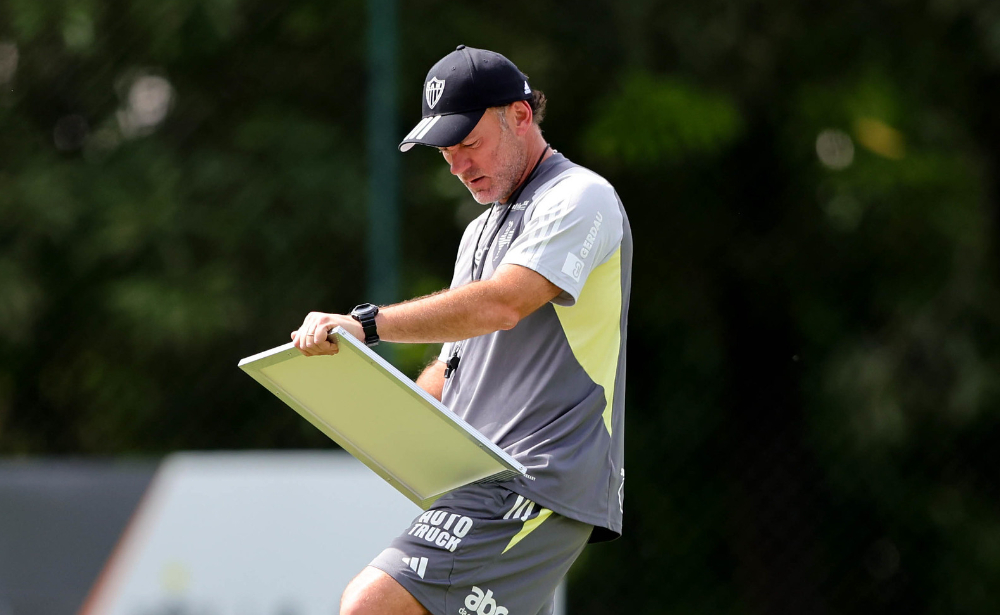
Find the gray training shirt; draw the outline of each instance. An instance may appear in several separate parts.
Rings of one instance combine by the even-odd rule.
[[[440,358],[447,362],[456,352],[460,363],[444,384],[442,402],[527,467],[533,480],[518,477],[509,488],[560,514],[596,526],[591,541],[608,540],[621,534],[624,491],[624,409],[626,326],[631,278],[632,238],[627,217],[615,190],[604,178],[556,153],[542,163],[504,219],[508,205],[497,204],[467,226],[458,253],[451,288],[471,282],[474,255],[477,279],[489,279],[501,265],[516,264],[535,270],[564,291],[554,300],[520,321],[514,328],[444,345]]]

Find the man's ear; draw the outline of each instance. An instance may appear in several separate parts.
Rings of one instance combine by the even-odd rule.
[[[526,101],[517,101],[511,104],[511,110],[513,118],[513,124],[515,131],[518,136],[523,136],[533,124],[533,113],[529,103]]]

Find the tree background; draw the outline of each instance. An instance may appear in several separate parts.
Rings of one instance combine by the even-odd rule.
[[[624,538],[587,549],[570,577],[570,610],[577,614],[996,613],[1000,605],[1000,304],[997,263],[1000,138],[1000,9],[986,0],[559,2],[510,1],[501,5],[412,0],[400,4],[399,135],[418,119],[417,100],[427,68],[459,43],[499,50],[515,61],[551,99],[544,132],[553,146],[614,183],[630,215],[636,245],[628,356],[627,450],[629,470]],[[308,310],[344,311],[365,300],[366,177],[365,156],[366,6],[343,0],[10,0],[0,4],[0,454],[154,456],[180,449],[319,448],[333,445],[236,369],[237,359],[283,342]],[[431,149],[402,157],[402,299],[447,286],[461,229],[480,210]],[[407,346],[396,354],[396,364],[414,376],[436,348]]]

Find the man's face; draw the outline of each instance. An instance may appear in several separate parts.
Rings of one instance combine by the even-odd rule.
[[[509,127],[501,122],[495,110],[491,109],[486,112],[472,132],[460,143],[454,146],[439,149],[450,166],[450,171],[460,179],[478,203],[487,204],[507,198],[513,191],[524,172],[526,164],[526,145]]]

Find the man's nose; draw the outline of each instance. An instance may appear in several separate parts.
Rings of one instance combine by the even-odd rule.
[[[470,167],[470,161],[469,157],[458,152],[452,154],[450,162],[450,172],[454,175],[458,176],[465,172]]]

